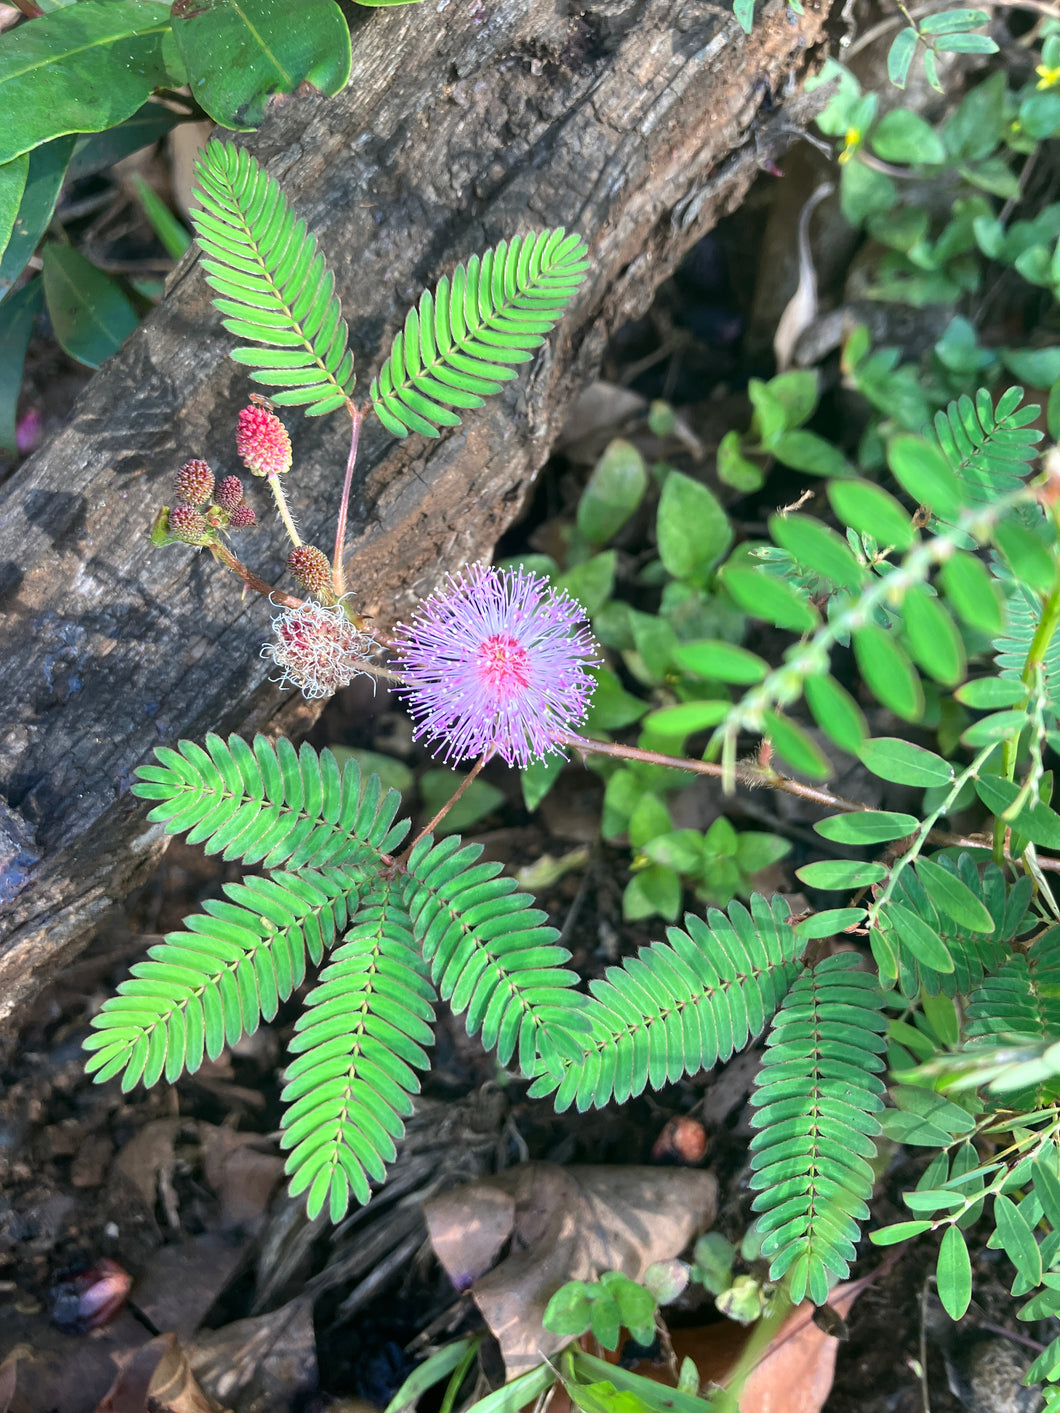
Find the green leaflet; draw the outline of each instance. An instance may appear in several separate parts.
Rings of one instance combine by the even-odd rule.
[[[434,991],[417,948],[399,884],[379,877],[364,898],[355,922],[309,995],[290,1047],[295,1058],[286,1070],[281,1146],[292,1150],[286,1162],[292,1196],[307,1190],[307,1211],[311,1219],[327,1207],[333,1223],[346,1213],[351,1195],[363,1204],[370,1199],[370,1180],[382,1181],[404,1130],[404,1119],[411,1111],[411,1095],[420,1089],[414,1072],[430,1065],[423,1046],[431,1044]]]
[[[322,415],[346,404],[354,386],[353,356],[348,347],[348,332],[334,288],[334,279],[304,222],[296,219],[278,185],[245,150],[214,140],[203,150],[196,162],[196,196],[202,207],[191,214],[207,280],[221,297],[214,300],[230,333],[264,347],[240,344],[230,356],[255,370],[250,377],[269,386],[271,399],[279,405],[303,405],[308,416]]]
[[[883,999],[875,978],[858,969],[858,957],[842,952],[805,971],[788,992],[774,1020],[752,1102],[755,1107],[751,1188],[759,1193],[752,1207],[760,1214],[755,1229],[763,1236],[762,1255],[771,1259],[770,1279],[788,1274],[791,1300],[798,1302],[807,1296],[823,1304],[832,1286],[847,1275],[873,1186],[874,1137],[881,1131],[875,1115],[882,1107]]]
[[[403,330],[395,336],[389,357],[369,390],[375,413],[387,429],[400,438],[414,432],[437,437],[439,427],[459,425],[460,417],[452,408],[475,408],[516,374],[512,365],[527,362],[565,310],[588,269],[587,248],[580,238],[561,228],[513,238],[457,267],[451,278],[443,277],[433,294],[425,290],[417,307],[408,312]]]
[[[574,1103],[580,1111],[624,1100],[730,1057],[761,1033],[794,978],[804,942],[791,930],[787,905],[778,898],[770,906],[761,895],[754,894],[750,911],[737,901],[729,905],[728,914],[710,908],[706,922],[686,914],[685,929],[667,928],[667,943],[654,943],[589,985],[592,997],[582,1013],[591,1028],[578,1061],[563,1061],[557,1073],[541,1074],[530,1091],[531,1097],[555,1092],[555,1107],[561,1112]]]

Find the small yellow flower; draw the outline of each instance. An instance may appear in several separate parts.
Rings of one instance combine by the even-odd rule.
[[[1039,78],[1036,88],[1040,91],[1060,86],[1060,65],[1052,66],[1047,66],[1043,64],[1036,67],[1035,71]]]
[[[843,150],[839,155],[838,160],[840,164],[848,163],[862,143],[863,134],[859,128],[853,127],[848,129],[845,135],[845,144]]]

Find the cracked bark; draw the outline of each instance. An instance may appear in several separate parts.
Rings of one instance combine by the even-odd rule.
[[[508,391],[434,443],[414,436],[399,445],[368,423],[352,503],[346,576],[360,607],[384,626],[436,583],[444,570],[486,554],[517,512],[572,398],[592,375],[608,334],[640,312],[689,246],[740,200],[762,163],[790,142],[801,99],[762,112],[764,96],[783,90],[820,37],[827,11],[810,6],[801,18],[771,0],[746,38],[723,7],[696,0],[503,0],[484,8],[443,3],[362,12],[355,20],[353,79],[340,98],[289,100],[247,141],[318,236],[337,277],[364,386],[409,303],[457,261],[513,232],[558,224],[585,234],[594,268],[568,316],[529,369]],[[106,911],[149,873],[163,842],[128,789],[133,771],[155,745],[215,730],[299,734],[319,709],[278,693],[256,651],[268,634],[269,607],[257,596],[242,603],[234,583],[203,554],[151,551],[143,532],[185,458],[203,456],[222,474],[235,471],[234,418],[253,385],[226,355],[230,344],[193,256],[175,270],[162,305],[88,385],[64,429],[0,490],[0,646],[6,705],[0,736],[0,889],[7,889],[0,943],[0,1021],[10,1039],[29,1000],[83,947]],[[328,547],[345,456],[346,419],[288,417],[297,459],[288,485],[306,539]],[[264,512],[265,526],[241,542],[256,571],[280,586],[284,547],[274,517]]]

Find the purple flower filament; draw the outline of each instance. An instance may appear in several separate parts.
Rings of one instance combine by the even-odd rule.
[[[475,565],[423,602],[409,624],[398,627],[396,667],[406,681],[402,690],[416,724],[415,736],[439,747],[446,761],[456,762],[495,752],[508,764],[522,768],[558,750],[557,740],[585,718],[595,682],[589,669],[599,660],[581,605],[527,570],[505,570]]]

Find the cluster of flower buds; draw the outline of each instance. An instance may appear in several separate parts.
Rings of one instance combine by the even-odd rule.
[[[266,476],[282,474],[290,470],[292,463],[292,450],[289,435],[285,426],[273,412],[267,400],[257,395],[251,395],[251,405],[241,411],[238,418],[237,450],[242,462],[251,473],[257,476]]]
[[[226,476],[218,484],[210,464],[200,459],[192,459],[185,463],[175,478],[175,504],[160,511],[152,528],[151,539],[158,544],[177,542],[201,547],[216,543],[220,533],[249,528],[257,524],[254,510],[244,499],[244,484],[238,476]]]

